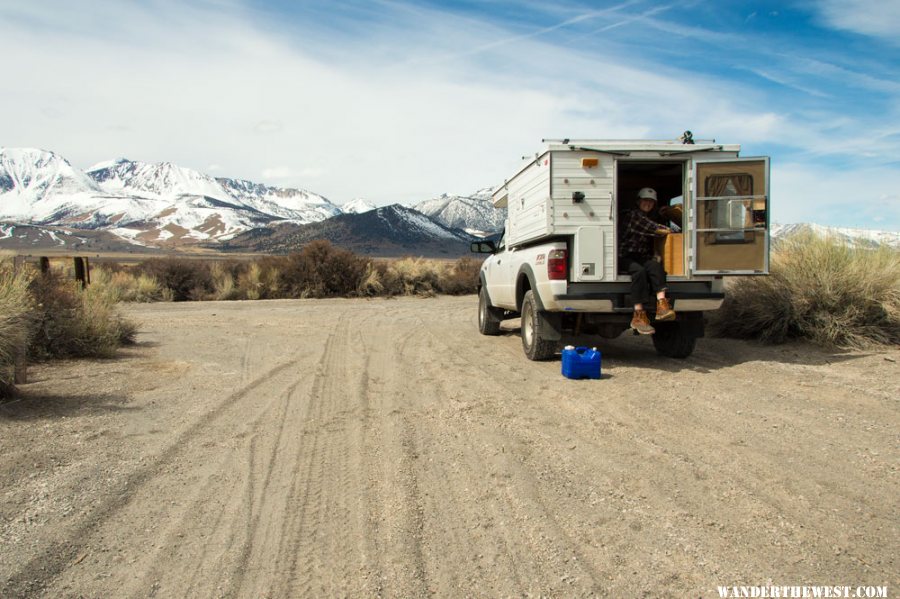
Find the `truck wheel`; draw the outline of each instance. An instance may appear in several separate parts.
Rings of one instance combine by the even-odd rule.
[[[479,292],[478,321],[479,332],[484,335],[498,335],[500,332],[500,325],[504,311],[491,305],[485,288],[483,286]]]
[[[541,324],[536,303],[534,299],[533,293],[530,289],[524,296],[521,314],[521,335],[524,352],[529,359],[535,361],[546,360],[555,354],[557,344],[556,341],[545,339],[542,334]]]
[[[691,355],[694,349],[696,341],[696,337],[685,329],[679,322],[664,323],[652,323],[656,331],[652,336],[653,342],[658,354],[668,357],[682,359],[686,358]]]

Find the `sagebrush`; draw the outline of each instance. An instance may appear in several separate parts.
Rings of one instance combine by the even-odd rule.
[[[34,303],[31,318],[32,333],[29,348],[29,356],[34,359],[90,357],[112,357],[117,348],[134,340],[136,328],[132,322],[121,316],[116,307],[118,296],[111,288],[93,284],[82,290],[81,284],[55,269],[33,278],[30,288]]]
[[[710,323],[712,332],[722,336],[759,339],[764,342],[777,343],[796,338],[806,339],[826,347],[858,349],[881,345],[900,345],[900,251],[886,247],[875,249],[853,249],[834,239],[817,237],[811,234],[791,238],[782,242],[771,255],[769,276],[731,279],[728,283],[727,298],[722,308],[712,316]]]
[[[207,261],[182,258],[155,258],[131,267],[104,266],[99,280],[123,301],[257,300],[266,299],[395,296],[401,295],[432,296],[439,293],[456,295],[475,293],[481,261],[464,257],[454,262],[410,257],[397,260],[374,260],[334,246],[325,240],[310,242],[298,252],[285,256],[265,256],[253,261]]]
[[[0,398],[11,390],[14,379],[14,366],[17,353],[24,352],[28,342],[30,329],[30,317],[34,303],[29,287],[33,274],[31,270],[16,269],[11,259],[1,259],[0,264]]]

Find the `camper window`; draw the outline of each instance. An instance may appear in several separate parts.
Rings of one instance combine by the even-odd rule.
[[[733,231],[719,231],[707,233],[707,243],[746,243],[754,241],[752,232],[745,232],[744,229],[751,226],[751,207],[753,191],[753,177],[746,173],[711,175],[705,180],[704,199],[705,221],[717,229],[733,229]]]

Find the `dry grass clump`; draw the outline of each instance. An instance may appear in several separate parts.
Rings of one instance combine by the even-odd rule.
[[[764,342],[777,343],[793,338],[805,338],[823,346],[849,349],[900,344],[900,252],[886,247],[874,250],[848,248],[836,240],[809,235],[803,235],[784,241],[771,256],[769,277],[738,278],[729,281],[728,295],[722,309],[715,313],[710,323],[712,332],[721,336],[758,339]]]
[[[232,260],[211,262],[181,258],[156,258],[132,267],[108,265],[94,271],[95,282],[108,289],[121,301],[249,300],[284,298],[362,297],[409,295],[428,297],[441,293],[454,295],[475,293],[480,262],[471,258],[463,258],[455,262],[409,257],[392,261],[374,260],[334,246],[327,241],[317,240],[306,245],[299,252],[286,256],[266,256],[252,262]]]
[[[133,342],[136,332],[135,325],[121,316],[116,309],[117,293],[110,288],[99,285],[92,285],[83,290],[80,284],[54,269],[34,278],[30,287],[36,305],[31,314],[32,334],[29,350],[30,357],[37,359],[81,357],[112,357],[119,346]]]
[[[28,288],[33,275],[32,271],[23,269],[16,271],[11,260],[0,258],[0,398],[11,390],[14,377],[14,363],[16,354],[27,346],[30,329],[30,315],[34,302]]]
[[[240,273],[237,279],[237,284],[242,299],[254,300],[265,299],[271,299],[279,297],[279,281],[281,277],[281,271],[284,259],[268,257],[248,265],[246,269]]]
[[[441,293],[452,295],[459,295],[472,294],[476,293],[479,273],[483,260],[479,260],[469,257],[465,257],[458,260],[442,272],[439,278],[439,289]]]
[[[117,301],[128,302],[144,302],[171,301],[172,297],[171,291],[162,287],[158,281],[152,276],[142,272],[131,272],[127,270],[103,267],[96,267],[91,270],[91,286],[105,288]]]
[[[445,261],[409,257],[388,262],[374,262],[370,264],[362,280],[359,295],[370,296],[385,295],[389,296],[404,295],[410,296],[431,297],[439,293],[454,295],[458,295],[475,293],[480,262],[470,258],[462,258],[452,263]]]
[[[203,300],[215,293],[215,287],[212,272],[209,264],[204,261],[179,258],[157,258],[148,260],[135,267],[135,274],[144,274],[158,281],[162,288],[169,290],[173,301]]]

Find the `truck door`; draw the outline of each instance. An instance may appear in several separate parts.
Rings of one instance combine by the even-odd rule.
[[[498,251],[486,261],[485,276],[488,294],[494,306],[515,310],[514,283],[511,270],[512,262],[509,249],[506,244],[506,236],[505,231],[498,243]]]
[[[769,157],[752,157],[721,160],[695,158],[692,175],[692,208],[693,222],[691,267],[694,274],[769,274]]]

